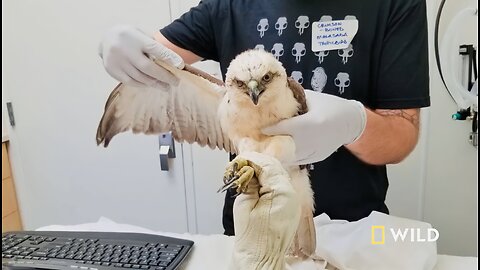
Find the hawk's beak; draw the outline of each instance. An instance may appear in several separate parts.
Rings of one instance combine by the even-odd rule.
[[[247,84],[248,90],[249,88],[250,96],[254,104],[257,105],[258,103],[259,96],[261,92],[258,88],[258,82],[255,80],[250,80]]]

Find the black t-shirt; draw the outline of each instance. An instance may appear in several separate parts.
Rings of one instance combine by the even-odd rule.
[[[241,52],[253,48],[262,48],[273,53],[283,64],[288,74],[301,83],[305,88],[360,101],[367,107],[373,109],[403,109],[429,106],[428,54],[426,8],[425,0],[253,0],[205,0],[160,31],[169,41],[202,57],[220,62],[223,75],[232,59]],[[316,215],[326,213],[332,218],[353,221],[368,216],[373,210],[389,213],[384,202],[388,186],[386,167],[365,164],[343,147],[326,159],[314,165],[314,169],[310,172],[312,185],[315,195]],[[349,48],[316,53],[311,50],[312,23],[317,21],[346,20],[357,19],[360,27]],[[224,210],[224,225],[226,234],[233,234],[232,195],[227,193]]]

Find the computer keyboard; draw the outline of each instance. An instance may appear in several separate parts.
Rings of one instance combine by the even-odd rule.
[[[2,233],[2,266],[38,268],[43,269],[75,269],[82,270],[127,269],[173,270],[178,268],[193,246],[193,241],[163,236],[137,233],[97,232],[36,231],[18,231]]]

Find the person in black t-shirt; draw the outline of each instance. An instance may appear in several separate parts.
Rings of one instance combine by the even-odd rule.
[[[425,0],[302,0],[259,0],[255,1],[237,0],[205,0],[153,35],[155,40],[133,27],[114,28],[102,42],[101,52],[106,70],[115,78],[125,83],[138,84],[164,84],[169,79],[167,74],[148,60],[144,53],[189,63],[205,59],[219,61],[224,76],[231,60],[240,53],[248,49],[263,49],[272,53],[284,66],[288,74],[298,81],[305,88],[318,92],[318,99],[327,94],[359,101],[366,107],[366,125],[363,132],[354,142],[340,139],[351,127],[353,120],[348,119],[341,105],[333,112],[322,112],[322,108],[317,108],[320,117],[326,115],[336,120],[335,124],[325,126],[323,122],[311,117],[306,121],[301,121],[296,118],[271,128],[273,134],[280,133],[292,135],[298,148],[298,160],[314,161],[313,168],[310,173],[312,186],[315,196],[316,215],[326,213],[332,218],[353,221],[366,217],[373,211],[389,213],[385,201],[388,185],[386,164],[399,163],[415,148],[419,132],[419,108],[430,106],[429,91],[426,5]],[[358,31],[349,45],[339,49],[314,51],[312,47],[313,26],[315,22],[345,21],[353,20],[358,22]],[[223,218],[225,234],[234,235],[232,210],[234,197],[226,193]],[[333,130],[339,134],[338,139],[324,134]],[[326,150],[320,146],[329,144],[335,146],[334,150]],[[165,48],[171,49],[177,56],[165,52]]]

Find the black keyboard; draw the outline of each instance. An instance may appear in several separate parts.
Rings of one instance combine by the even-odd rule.
[[[179,266],[188,254],[193,246],[193,241],[157,235],[133,233],[97,232],[34,231],[18,231],[2,233],[2,268],[18,269],[22,268],[83,270],[124,269],[175,270]]]

